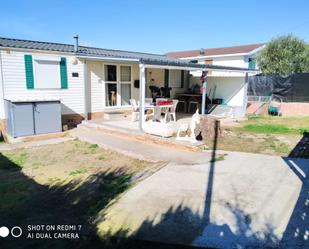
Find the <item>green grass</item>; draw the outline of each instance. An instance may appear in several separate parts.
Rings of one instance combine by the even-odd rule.
[[[80,168],[69,172],[69,175],[73,176],[83,174],[88,172],[89,171],[85,168]]]
[[[302,134],[305,132],[309,132],[309,127],[308,129],[304,128],[290,128],[284,125],[274,124],[246,124],[248,125],[244,125],[240,130],[245,132],[262,133],[268,133],[287,134]]]
[[[228,154],[219,154],[221,155],[217,155],[214,160],[212,160],[209,162],[214,162],[221,161],[225,160],[225,156]]]
[[[96,144],[90,144],[89,147],[90,149],[94,149],[98,148],[98,145]]]
[[[8,159],[14,163],[22,167],[25,163],[28,157],[28,154],[25,152],[18,152],[13,154],[13,153],[8,155]]]
[[[305,132],[309,132],[309,117],[302,117],[298,116],[294,117],[260,116],[248,116],[248,120],[241,123],[241,127],[234,128],[234,130],[244,132],[256,133],[275,134],[302,134]]]

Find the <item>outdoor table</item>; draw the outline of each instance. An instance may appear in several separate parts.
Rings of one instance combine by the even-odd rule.
[[[161,115],[162,111],[166,112],[170,111],[168,110],[173,107],[173,104],[162,105],[158,105],[149,104],[145,105],[145,111],[148,110],[153,110],[154,115],[153,118],[154,121],[158,119],[156,118],[160,118],[159,120],[161,119]]]
[[[181,98],[178,99],[186,102],[186,106],[189,107],[189,103],[187,103],[191,100],[189,99],[194,99],[195,101],[200,102],[202,101],[202,94],[188,93],[179,93],[175,95]]]

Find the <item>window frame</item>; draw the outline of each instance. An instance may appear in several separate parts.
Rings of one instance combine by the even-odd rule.
[[[130,84],[130,91],[131,97],[132,99],[133,91],[133,70],[132,72],[133,66],[130,64],[126,64],[108,63],[104,63],[103,66],[104,72],[103,70],[104,86],[104,109],[123,108],[127,108],[131,106],[132,105],[121,105],[121,84]],[[117,88],[116,97],[116,105],[114,106],[107,106],[106,93],[106,84],[116,84],[116,90]],[[105,67],[110,65],[115,66],[116,66],[116,81],[107,81]],[[125,66],[130,67],[130,81],[121,81],[121,66]]]

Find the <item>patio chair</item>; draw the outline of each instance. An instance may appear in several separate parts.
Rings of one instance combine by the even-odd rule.
[[[150,89],[152,98],[155,99],[161,95],[161,92],[159,87],[152,85],[150,85],[149,88]]]
[[[170,118],[171,121],[173,117],[174,122],[176,122],[176,111],[177,105],[179,101],[180,100],[173,100],[173,107],[170,108],[170,112],[165,113],[165,123],[167,120],[167,116],[171,117]]]
[[[194,111],[199,108],[199,101],[198,100],[194,98],[195,99],[191,99],[187,102],[189,103],[188,106],[188,112],[190,112],[192,108],[192,106],[195,106],[195,110],[192,112],[196,112]]]
[[[172,89],[171,87],[161,87],[160,89],[161,93],[161,97],[162,96],[166,98],[170,98],[171,94],[170,93]]]
[[[134,122],[138,120],[139,114],[139,109],[135,99],[130,99],[130,103],[132,107],[132,119],[131,117],[132,122]]]
[[[152,104],[153,103],[153,99],[151,98],[145,98],[145,104]]]
[[[139,104],[137,104],[135,99],[130,99],[130,103],[132,107],[132,119],[131,117],[132,122],[134,122],[138,120],[139,120]],[[147,118],[149,118],[154,116],[154,113],[153,112],[149,113],[148,110],[150,109],[146,110],[145,111],[145,120],[146,122]]]
[[[188,111],[187,107],[187,103],[186,99],[180,98],[178,98],[178,106],[177,104],[178,112],[180,108],[179,107],[181,106],[184,113],[186,113]]]

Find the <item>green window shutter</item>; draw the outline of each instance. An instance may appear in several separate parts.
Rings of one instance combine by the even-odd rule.
[[[61,58],[60,64],[60,68],[61,84],[61,88],[64,89],[68,89],[68,85],[67,72],[67,65],[66,58],[62,57]]]
[[[27,89],[34,89],[34,83],[33,68],[33,64],[32,55],[24,55],[25,69],[26,81],[26,85]]]
[[[168,88],[169,86],[169,71],[170,70],[166,69],[164,71],[164,84],[165,88]]]

